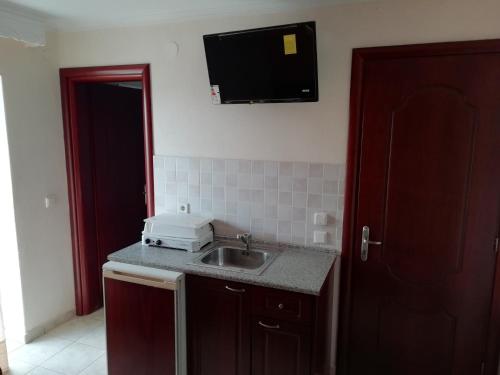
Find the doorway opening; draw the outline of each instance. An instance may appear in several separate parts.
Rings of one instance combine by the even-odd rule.
[[[12,341],[23,341],[25,332],[24,311],[23,305],[19,259],[15,221],[12,181],[8,144],[3,92],[2,78],[0,75],[0,179],[2,183],[0,187],[0,235],[3,239],[0,254],[0,369],[5,372],[7,368],[7,361],[6,338]]]
[[[149,65],[60,69],[65,134],[66,154],[72,230],[72,239],[75,279],[76,313],[80,315],[88,314],[103,306],[101,267],[110,253],[139,241],[144,218],[153,215],[154,208],[151,122]]]

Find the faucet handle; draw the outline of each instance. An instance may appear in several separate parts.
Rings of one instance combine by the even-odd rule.
[[[242,234],[237,234],[237,239],[241,240],[246,243],[249,239],[250,241],[252,236],[250,233],[244,233]]]

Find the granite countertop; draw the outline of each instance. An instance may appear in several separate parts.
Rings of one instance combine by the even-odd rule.
[[[314,295],[319,295],[322,286],[337,256],[335,252],[316,249],[310,249],[292,246],[274,245],[253,245],[260,248],[267,248],[280,253],[272,263],[259,275],[191,264],[196,259],[216,246],[225,245],[241,246],[241,244],[225,240],[217,240],[202,251],[193,253],[181,250],[169,249],[144,246],[139,242],[109,255],[108,259],[112,261],[163,269],[238,282]]]

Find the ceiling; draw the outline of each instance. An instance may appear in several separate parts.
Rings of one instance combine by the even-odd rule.
[[[47,23],[51,27],[62,30],[69,30],[86,29],[154,23],[165,21],[179,21],[190,19],[224,15],[267,13],[299,9],[315,6],[351,2],[360,2],[366,0],[139,0],[9,0],[0,0],[0,7],[9,8]]]

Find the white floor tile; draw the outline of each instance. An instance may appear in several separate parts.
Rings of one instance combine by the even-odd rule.
[[[36,367],[36,368],[29,372],[27,375],[61,375],[61,373],[50,370],[40,367]]]
[[[24,375],[29,373],[35,366],[32,365],[21,361],[9,360],[9,370],[8,374],[11,375]]]
[[[65,374],[69,375],[78,374],[93,363],[97,359],[104,354],[104,351],[79,343],[74,343],[69,346],[60,352],[41,364],[41,367]]]
[[[81,371],[80,375],[107,375],[107,363],[106,356],[104,355],[98,359],[82,372]]]
[[[104,309],[100,309],[87,316],[90,318],[98,320],[103,321],[105,320]]]
[[[11,352],[19,348],[24,345],[24,343],[11,339],[7,339],[6,341],[7,351],[10,352]]]
[[[56,328],[48,333],[48,335],[61,339],[71,341],[76,341],[88,334],[90,330],[99,326],[103,324],[98,320],[87,317],[79,317],[72,320]]]
[[[10,353],[9,354],[9,359],[15,361],[19,361],[35,365],[39,365],[71,344],[71,341],[63,340],[56,337],[45,335],[28,344],[24,345]]]
[[[106,337],[105,326],[103,322],[101,325],[97,327],[92,329],[84,336],[76,342],[94,347],[98,349],[105,350],[106,348]]]

